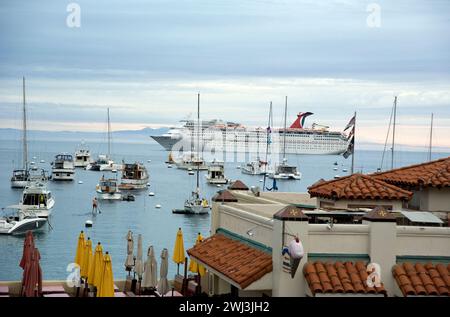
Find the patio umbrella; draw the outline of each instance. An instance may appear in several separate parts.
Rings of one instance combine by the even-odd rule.
[[[92,265],[93,260],[92,247],[92,242],[88,236],[88,239],[85,244],[83,259],[83,262],[81,266],[81,277],[87,279],[89,274],[90,268]]]
[[[34,248],[34,238],[32,232],[33,231],[26,231],[26,236],[24,240],[23,253],[22,258],[19,264],[19,265],[23,270],[25,267],[26,263],[30,260],[32,252],[33,252]]]
[[[160,294],[164,294],[169,290],[168,279],[167,281],[168,267],[168,256],[169,258],[168,250],[165,248],[162,250],[161,257],[160,278],[158,282],[157,289]]]
[[[191,259],[190,261],[189,270],[190,271],[194,273],[198,273],[200,276],[204,276],[205,274],[205,270],[204,266],[199,264],[194,260]],[[202,242],[203,240],[201,233],[198,233],[198,235],[195,244],[196,245]]]
[[[25,265],[23,281],[22,288],[22,295],[26,297],[39,297],[42,293],[42,271],[39,262],[40,258],[40,254],[37,248],[34,248],[31,254],[30,260]]]
[[[125,263],[125,267],[127,271],[131,271],[132,267],[134,266],[133,257],[133,251],[134,243],[132,234],[131,230],[130,232],[129,230],[126,238],[127,240],[127,257]]]
[[[85,242],[84,233],[85,232],[81,231],[78,238],[78,242],[76,252],[75,260],[74,262],[79,265],[81,271],[81,267],[83,263],[83,258],[84,254]]]
[[[185,254],[184,247],[183,234],[181,228],[179,228],[177,234],[176,238],[175,243],[172,260],[177,264],[177,274],[179,274],[179,265],[185,262]]]
[[[142,236],[140,233],[138,236],[138,241],[137,254],[135,266],[134,270],[137,275],[138,275],[138,279],[141,281],[144,270],[143,259],[142,240]]]
[[[102,277],[100,282],[100,286],[98,289],[97,293],[97,297],[114,297],[114,284],[111,258],[108,252],[106,252],[103,261],[103,270]]]
[[[155,288],[157,284],[157,264],[156,259],[154,253],[153,246],[148,247],[148,254],[147,260],[144,265],[144,269],[143,278],[141,283],[141,287],[146,288]]]
[[[98,288],[100,282],[103,265],[103,250],[102,246],[100,242],[98,242],[98,244],[95,249],[95,255],[94,253],[92,264],[89,272],[88,279],[89,283],[94,286]]]

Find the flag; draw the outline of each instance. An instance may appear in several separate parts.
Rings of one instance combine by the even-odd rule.
[[[355,125],[355,116],[353,116],[350,120],[346,127],[345,127],[344,131],[345,131],[351,127]]]
[[[354,136],[352,136],[351,141],[350,141],[347,149],[343,154],[344,158],[348,159],[347,158],[352,154],[353,154],[354,148]]]
[[[355,127],[354,125],[351,131],[350,129],[350,132],[347,138],[347,141],[351,140],[351,139],[354,135],[355,131]]]

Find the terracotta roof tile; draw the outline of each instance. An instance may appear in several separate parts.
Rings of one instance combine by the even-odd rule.
[[[308,187],[308,191],[312,197],[321,197],[333,199],[378,199],[401,200],[410,200],[413,194],[411,192],[385,182],[370,176],[361,174],[352,174],[352,175],[324,182]]]
[[[423,265],[419,263],[414,264],[409,262],[395,265],[392,270],[395,279],[404,296],[413,295],[417,295],[450,296],[450,277],[449,268],[442,264],[437,264],[436,266],[430,263]]]
[[[309,262],[304,265],[303,270],[304,275],[308,283],[310,289],[313,294],[322,293],[343,293],[347,294],[356,293],[362,294],[369,293],[373,293],[386,295],[386,291],[383,286],[376,288],[372,288],[368,287],[366,281],[367,279],[366,264],[362,262],[344,262],[346,263],[338,262],[333,263],[331,262],[323,262],[317,261],[315,262]]]
[[[212,201],[219,202],[238,202],[238,200],[230,191],[226,190],[221,190],[223,191],[219,191],[212,199]]]
[[[227,237],[222,234],[215,234],[187,251],[190,256],[200,261],[213,269],[229,278],[236,283],[243,289],[258,280],[266,274],[272,272],[272,256],[269,254],[254,248],[248,245],[233,239]]]
[[[372,174],[373,177],[398,186],[413,186],[436,187],[450,187],[450,157],[446,157],[438,160],[404,167],[384,172]]]
[[[228,185],[228,189],[233,190],[249,190],[249,189],[242,181],[238,180],[235,180],[229,187]]]

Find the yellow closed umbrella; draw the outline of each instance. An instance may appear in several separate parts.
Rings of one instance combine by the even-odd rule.
[[[98,244],[95,249],[95,252],[93,256],[92,263],[90,266],[88,276],[89,285],[90,284],[97,287],[99,281],[101,277],[101,271],[103,263],[103,250],[102,246],[100,242],[98,242]]]
[[[99,285],[97,293],[97,297],[114,297],[114,284],[111,258],[108,252],[106,252],[104,257],[103,260],[103,270],[101,280],[99,283]]]
[[[205,270],[204,266],[199,264],[194,260],[191,259],[190,261],[189,270],[190,271],[194,273],[198,273],[200,276],[204,276],[205,274]],[[195,244],[196,245],[202,242],[203,240],[201,233],[198,233],[198,235]]]
[[[83,263],[83,258],[84,254],[85,244],[84,232],[82,231],[81,230],[78,240],[77,248],[76,250],[75,263],[79,265],[81,271],[81,267]]]
[[[177,234],[174,249],[172,258],[173,260],[177,265],[177,274],[179,274],[179,264],[181,264],[185,262],[185,254],[184,247],[183,234],[181,228],[179,228]]]
[[[88,236],[87,242],[86,240],[85,246],[82,264],[81,267],[81,277],[84,278],[88,278],[89,271],[92,264],[93,257],[92,254],[92,242]]]

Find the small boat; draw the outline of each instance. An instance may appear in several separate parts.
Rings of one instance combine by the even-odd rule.
[[[47,220],[36,216],[26,215],[28,214],[18,211],[17,215],[11,216],[7,216],[0,218],[0,234],[12,234],[10,235],[18,234],[22,234],[28,231],[35,231],[39,230],[43,228],[47,222]]]
[[[345,172],[349,171],[345,168],[341,171]]]
[[[268,173],[269,178],[275,179],[296,180],[300,180],[302,176],[300,172],[299,173],[296,166],[294,166],[288,165],[286,159],[283,159],[283,162],[275,167],[275,171],[271,172]]]
[[[122,199],[122,195],[118,187],[118,184],[117,179],[109,178],[111,179],[105,179],[103,175],[96,187],[96,191],[99,199],[104,200],[120,200]]]
[[[195,175],[195,172],[191,170],[191,171],[188,172],[188,175]]]
[[[97,159],[93,162],[89,163],[86,168],[88,170],[96,171],[100,171],[101,170],[101,166],[112,164],[113,164],[113,161],[109,160],[106,155],[99,154]]]
[[[43,160],[40,160],[40,163],[45,163],[45,160],[41,159]]]
[[[336,167],[334,167],[333,170],[336,171],[339,169]]]
[[[172,152],[170,152],[168,156],[168,158],[166,162],[164,163],[169,164],[174,164],[176,163],[174,159],[173,158]]]
[[[137,162],[132,164],[123,164],[121,182],[119,186],[119,189],[129,190],[144,189],[149,185],[148,180],[149,182],[149,176],[146,167],[142,164]]]
[[[267,173],[267,162],[258,159],[247,163],[244,165],[240,167],[242,173],[252,175],[263,175]]]
[[[29,177],[29,171],[25,169],[17,169],[13,171],[13,175],[11,178],[11,187],[14,188],[24,188],[26,185],[28,181]]]
[[[85,227],[92,227],[93,225],[93,221],[91,220],[86,220],[85,225]]]
[[[74,178],[75,171],[74,167],[74,163],[73,156],[65,153],[62,153],[55,156],[54,162],[52,162],[53,167],[52,168],[52,180],[59,181],[59,180],[68,181],[72,181]]]
[[[158,204],[154,206],[156,207],[155,208],[159,209],[160,207],[161,209],[161,205],[159,204]]]
[[[339,175],[335,175],[334,178],[337,179],[341,177]]]
[[[8,208],[13,208],[21,210],[26,216],[33,215],[42,218],[47,218],[51,215],[52,211],[55,201],[47,187],[45,183],[36,181],[37,182],[29,182],[23,191],[22,198],[18,205],[9,206]]]
[[[209,166],[208,170],[208,174],[206,176],[207,182],[210,184],[227,184],[229,180],[225,177],[224,172],[224,163],[219,161],[217,161],[214,159]]]
[[[78,148],[75,153],[74,167],[80,167],[84,168],[88,166],[91,162],[91,156],[89,148],[86,147],[84,141],[82,141],[82,142]]]
[[[186,170],[193,169],[206,170],[209,168],[208,167],[204,161],[199,155],[195,155],[191,153],[192,154],[185,155],[180,162],[175,163],[177,168]]]
[[[155,196],[155,193],[153,192],[151,192],[147,195],[150,196]]]

